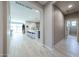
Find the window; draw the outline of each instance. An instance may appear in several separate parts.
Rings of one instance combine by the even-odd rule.
[[[22,24],[15,23],[11,23],[11,30],[14,32],[21,33],[22,31]]]
[[[71,24],[72,26],[76,26],[76,21],[72,21]]]

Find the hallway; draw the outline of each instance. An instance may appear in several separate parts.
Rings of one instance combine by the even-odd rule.
[[[64,39],[59,42],[55,45],[56,50],[57,50],[63,54],[74,57],[79,57],[79,43],[77,42],[77,38],[74,36],[70,36],[70,35],[66,38],[68,39]]]
[[[43,46],[39,43],[37,43],[39,42],[35,40],[28,37],[28,36],[21,34],[16,33],[15,36],[14,34],[11,40],[9,52],[8,56],[11,57],[53,57],[60,56],[58,57],[62,56],[62,57],[67,55],[64,55],[60,53],[57,51],[53,50],[52,52],[50,51],[46,48],[42,47]]]
[[[7,2],[2,2],[4,1],[0,2],[1,7],[0,5],[1,11],[0,9],[1,14],[0,21],[1,27],[0,25],[1,30],[0,35],[1,35],[0,42],[0,56],[3,57],[3,56],[10,57],[79,57],[79,26],[79,10],[78,5],[79,7],[79,2],[75,1],[76,2],[70,1],[71,2],[65,1],[67,2],[61,1],[45,1],[47,2],[43,5],[38,1],[26,1],[20,2],[22,1],[17,1],[11,2],[13,1]],[[22,31],[23,27],[25,28],[24,31],[25,34],[22,34]],[[75,36],[70,36],[71,35],[75,35]],[[24,25],[22,28],[23,23]],[[68,36],[67,38],[64,37]],[[77,36],[77,38],[75,37],[76,36]],[[71,29],[73,30],[70,30]]]

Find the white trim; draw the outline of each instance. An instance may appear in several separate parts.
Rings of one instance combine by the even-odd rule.
[[[53,48],[51,48],[46,45],[43,46],[52,52],[53,50]]]

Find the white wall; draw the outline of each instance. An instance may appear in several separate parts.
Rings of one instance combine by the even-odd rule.
[[[53,4],[56,2],[49,2],[49,3],[45,5],[44,10],[44,31],[45,29],[44,34],[44,38],[45,36],[44,42],[46,47],[50,49],[52,49],[54,47],[55,43],[56,43],[62,39],[64,38],[64,17],[62,13],[59,9],[55,9]],[[59,39],[58,40],[58,38],[59,38]]]
[[[3,56],[3,13],[2,2],[0,0],[0,57]]]
[[[60,11],[61,10],[56,7],[54,7],[55,11],[55,16],[54,21],[55,19],[54,24],[55,22],[54,30],[55,28],[54,33],[55,37],[54,35],[55,39],[54,37],[54,44],[58,43],[60,40],[64,39],[65,35],[64,37],[65,33],[65,31],[64,27],[65,29],[64,24],[64,16],[62,12]]]
[[[44,35],[45,39],[44,37],[45,40],[44,41],[46,47],[50,49],[52,49],[54,44],[54,12],[53,3],[49,2],[46,6],[45,4],[44,11],[44,33],[45,37]]]

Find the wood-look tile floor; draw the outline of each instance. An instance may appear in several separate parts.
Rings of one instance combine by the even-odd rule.
[[[73,36],[71,36],[69,35],[67,39],[64,39],[59,42],[55,45],[55,49],[61,52],[62,54],[73,57],[79,57],[79,42],[77,42],[77,37]]]
[[[68,37],[71,39],[69,40],[65,39],[60,41],[60,42],[56,44],[54,49],[51,51],[44,47],[39,43],[38,42],[37,40],[29,38],[27,35],[19,34],[14,34],[11,39],[10,46],[9,50],[8,57],[64,57],[75,56],[79,56],[79,50],[78,52],[79,48],[79,44],[75,41],[77,40],[72,40],[72,37]]]
[[[60,57],[61,56],[63,57],[66,56],[54,50],[52,52],[48,50],[48,49],[44,47],[39,43],[38,44],[37,40],[29,38],[28,36],[21,34],[14,34],[11,40],[10,45],[8,56],[9,57],[54,57],[59,56]]]

